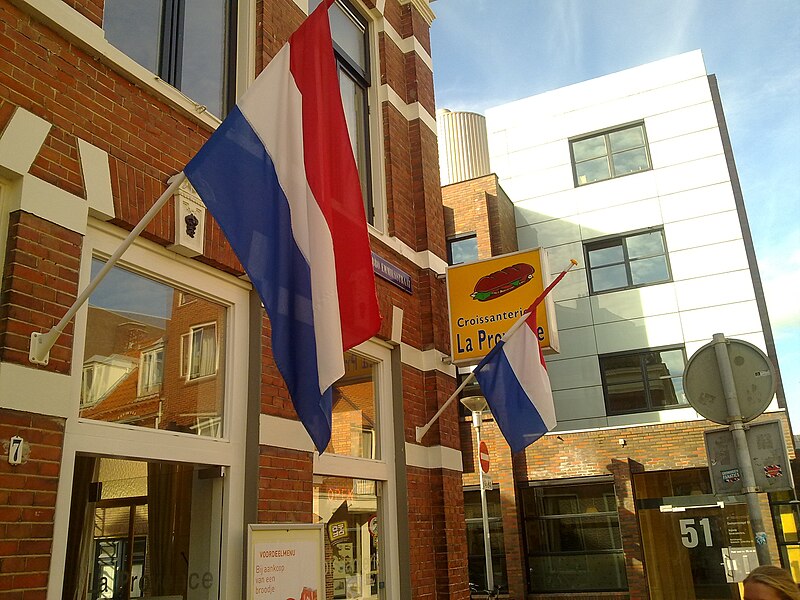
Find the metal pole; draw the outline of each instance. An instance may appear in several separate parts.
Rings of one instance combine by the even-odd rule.
[[[493,571],[489,525],[488,520],[488,512],[486,496],[486,491],[484,487],[484,477],[483,470],[480,464],[481,429],[482,417],[482,411],[478,412],[472,412],[473,425],[476,430],[478,453],[478,464],[481,502],[485,563],[487,586],[487,590],[491,593],[494,589]]]
[[[724,334],[716,333],[712,337],[729,418],[729,426],[742,475],[743,489],[746,499],[752,529],[755,537],[757,557],[760,565],[771,565],[771,560],[767,543],[767,537],[763,518],[758,500],[758,492],[755,481],[751,457],[745,433],[726,341]]]

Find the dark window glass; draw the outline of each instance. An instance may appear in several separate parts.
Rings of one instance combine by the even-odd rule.
[[[468,567],[469,581],[480,590],[487,590],[486,565],[480,490],[465,490],[464,499],[467,533]],[[487,511],[490,539],[493,578],[495,587],[507,590],[507,577],[499,489],[486,490]]]
[[[619,129],[605,132],[571,142],[575,181],[577,186],[630,174],[651,168],[643,123]]]
[[[624,236],[616,238],[590,242],[585,245],[591,292],[596,293],[641,286],[669,281],[671,277],[663,231],[658,230]]]
[[[454,265],[470,262],[474,261],[478,259],[478,249],[477,238],[475,234],[448,239],[448,246],[449,264]]]
[[[683,348],[640,351],[599,357],[605,397],[608,414],[619,414],[662,409],[686,405],[687,401],[683,390],[682,379],[686,360]]]
[[[226,110],[226,101],[230,93],[229,56],[234,37],[230,15],[234,0],[138,0],[134,2],[127,0],[105,0],[103,30],[108,41],[145,67],[218,116],[223,116]]]
[[[612,483],[589,483],[576,485],[527,487],[520,490],[527,553],[526,562],[529,593],[546,593],[626,590],[627,584],[615,494]]]

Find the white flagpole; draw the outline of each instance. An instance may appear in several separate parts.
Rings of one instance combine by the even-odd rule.
[[[93,279],[89,283],[58,323],[46,333],[35,332],[31,334],[31,341],[29,353],[29,362],[42,365],[47,365],[49,361],[49,352],[66,326],[102,280],[123,254],[159,211],[174,194],[186,178],[182,171],[170,178],[168,187],[133,229]]]
[[[437,420],[468,383],[475,379],[475,371],[472,371],[467,377],[435,414],[423,427],[416,426],[416,439],[417,443],[421,443],[422,439]],[[537,300],[541,301],[558,281],[570,270],[577,265],[576,259],[571,259],[570,264],[559,276],[555,281],[547,286],[545,290]],[[523,322],[525,322],[530,314],[529,312],[525,312],[505,333],[502,339],[503,341],[519,328]],[[539,304],[537,302],[529,308],[534,308]]]

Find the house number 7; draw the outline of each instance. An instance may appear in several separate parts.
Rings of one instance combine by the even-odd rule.
[[[700,535],[697,528],[695,519],[680,519],[679,524],[682,544],[687,548],[693,548],[697,547],[700,541]],[[698,520],[697,524],[702,532],[704,545],[707,547],[713,547],[709,517]]]
[[[18,465],[22,463],[23,438],[18,436],[14,436],[10,438],[9,449],[8,462],[13,465]]]

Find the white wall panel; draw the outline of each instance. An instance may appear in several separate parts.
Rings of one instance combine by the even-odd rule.
[[[608,423],[607,418],[603,417],[597,417],[595,418],[568,420],[562,422],[558,422],[552,433],[565,433],[588,430],[607,427]]]
[[[674,283],[679,310],[685,311],[750,300],[754,301],[755,297],[752,280],[749,270],[742,270],[733,272],[681,281]]]
[[[547,247],[547,252],[549,267],[549,271],[548,276],[553,278],[569,267],[570,259],[577,259],[578,265],[572,269],[584,267],[583,247],[581,241],[577,240],[573,242]]]
[[[642,201],[635,202],[602,210],[598,210],[580,215],[581,235],[583,241],[612,234],[645,228],[661,224],[660,205],[656,198]]]
[[[673,166],[654,170],[659,195],[665,195],[724,182],[730,180],[726,162],[724,156],[720,155]]]
[[[596,295],[590,297],[594,321],[598,324],[675,313],[679,310],[673,285],[672,283],[663,284]]]
[[[564,164],[559,166],[552,167],[547,169],[534,171],[528,170],[525,174],[502,180],[501,185],[512,201],[518,199],[533,198],[566,190],[572,189],[574,185],[571,165]]]
[[[578,224],[569,220],[561,219],[553,219],[539,224],[520,227],[517,230],[518,244],[520,249],[535,248],[540,246],[549,247],[573,242],[580,239],[580,230]]]
[[[571,164],[569,145],[565,138],[551,142],[537,145],[533,145],[529,139],[525,148],[518,151],[512,151],[506,157],[508,162],[506,171],[494,170],[502,177],[510,176],[548,169],[553,167]]]
[[[564,278],[551,292],[554,301],[559,302],[565,300],[588,297],[589,293],[585,270],[576,268],[569,271]]]
[[[662,168],[708,157],[723,154],[722,142],[718,129],[713,128],[655,142],[650,142],[649,146],[652,163],[654,169]]]
[[[515,216],[517,226],[530,225],[557,218],[569,218],[574,216],[577,211],[576,197],[573,190],[515,202]]]
[[[559,329],[559,344],[560,352],[556,354],[548,354],[546,359],[548,366],[552,363],[562,360],[597,355],[597,349],[594,328],[591,326],[571,329]]]
[[[681,312],[680,316],[683,327],[685,338],[690,340],[705,339],[711,340],[714,333],[723,332],[726,336],[735,337],[761,331],[761,324],[755,300],[732,304]]]
[[[669,258],[674,281],[706,276],[749,268],[743,240],[736,240],[727,242],[679,251],[671,252]]]
[[[664,229],[668,250],[676,251],[743,239],[737,211],[725,212],[667,224]]]
[[[763,332],[757,332],[745,334],[731,335],[730,337],[748,342],[759,348],[766,353],[766,345]],[[687,339],[686,344],[686,354],[688,359],[703,346],[712,341],[713,334],[707,338],[702,338],[695,340],[691,340]],[[727,332],[723,331],[717,331],[716,333],[722,333],[728,336]]]
[[[576,358],[555,361],[547,365],[552,390],[563,390],[567,389],[601,385],[599,366],[596,356]]]
[[[613,427],[676,422],[697,420],[701,417],[690,407],[658,411],[610,416],[608,418],[608,424]],[[624,432],[620,432],[620,437],[624,437]]]
[[[590,299],[586,297],[562,300],[555,303],[556,317],[557,325],[559,332],[572,328],[586,326],[592,324],[592,313],[590,305]],[[563,281],[557,285],[555,289],[558,289],[563,283]]]
[[[577,388],[555,391],[553,396],[558,422],[581,419],[605,417],[605,407],[603,394],[601,385],[582,388]]]
[[[648,141],[652,144],[656,142],[711,128],[716,128],[718,124],[714,107],[712,101],[708,101],[652,116],[645,119],[645,125]]]
[[[645,318],[596,325],[596,333],[598,352],[602,354],[653,347],[664,346],[683,343],[681,321],[677,313]]]
[[[595,211],[599,208],[605,208],[658,197],[654,171],[644,172],[582,186],[573,190],[577,200],[578,212],[583,213]]]
[[[717,184],[660,196],[661,210],[665,223],[673,222],[736,209],[732,187],[728,181]]]

